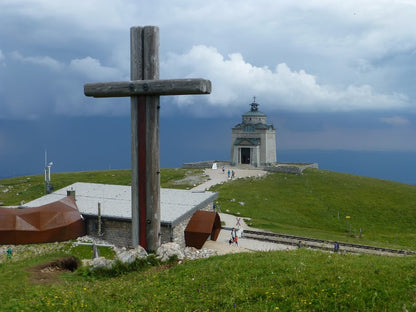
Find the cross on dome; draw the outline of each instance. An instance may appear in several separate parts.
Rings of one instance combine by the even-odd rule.
[[[252,113],[253,112],[257,112],[258,110],[258,105],[260,104],[256,103],[256,98],[254,95],[253,99],[253,103],[250,104],[251,108]]]

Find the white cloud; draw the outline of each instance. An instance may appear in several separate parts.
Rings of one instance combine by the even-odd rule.
[[[12,58],[18,61],[46,67],[57,71],[69,68],[70,69],[75,72],[82,74],[82,76],[92,79],[100,79],[104,81],[111,79],[119,79],[122,75],[119,69],[117,68],[105,66],[102,65],[99,60],[91,57],[87,57],[80,59],[74,59],[70,61],[69,66],[53,58],[48,56],[29,57],[25,57],[19,52],[15,51],[10,54]],[[1,49],[0,52],[0,63],[2,59]]]
[[[59,70],[63,69],[64,65],[55,59],[51,57],[47,56],[33,57],[34,56],[26,57],[22,56],[19,52],[15,51],[10,54],[13,59],[26,63],[28,63],[45,67],[49,68],[53,70]]]
[[[100,61],[94,58],[90,57],[86,57],[84,58],[71,60],[69,67],[74,71],[80,73],[84,76],[90,79],[94,79],[98,82],[103,82],[113,80],[120,80],[123,74],[116,68],[104,66],[100,63]]]
[[[170,54],[162,66],[170,78],[177,78],[178,72],[188,77],[198,77],[210,79],[213,84],[213,93],[207,99],[212,106],[240,106],[243,99],[251,99],[252,95],[257,95],[260,103],[269,110],[277,108],[292,111],[344,111],[398,109],[408,106],[407,96],[398,93],[388,94],[376,92],[370,85],[348,85],[343,88],[320,84],[317,77],[303,70],[294,71],[285,63],[279,63],[273,71],[266,66],[259,67],[246,62],[240,53],[231,54],[226,58],[214,48],[201,45],[193,47],[189,52],[181,55],[175,54]],[[180,97],[178,101],[182,106],[194,102],[194,97]]]
[[[380,121],[387,124],[394,126],[406,126],[410,124],[410,121],[407,119],[403,117],[399,116],[394,116],[390,117],[386,117],[380,118]]]
[[[134,25],[159,25],[161,38],[162,78],[203,77],[213,81],[213,94],[209,96],[183,96],[174,98],[181,105],[193,104],[195,114],[203,114],[203,104],[209,103],[208,109],[216,107],[240,109],[242,103],[248,104],[255,95],[265,112],[277,109],[293,111],[336,111],[406,109],[416,93],[412,88],[402,88],[397,93],[394,84],[402,86],[401,79],[408,78],[412,73],[401,74],[404,69],[413,68],[404,64],[397,68],[393,62],[387,65],[395,70],[396,77],[392,77],[378,61],[388,62],[389,56],[416,50],[414,13],[416,8],[410,1],[369,0],[364,2],[356,0],[341,3],[328,0],[297,1],[241,0],[237,5],[219,0],[182,2],[164,0],[146,1],[76,0],[69,2],[46,0],[20,0],[16,1],[0,1],[0,33],[3,51],[24,51],[25,57],[16,52],[14,56],[21,61],[63,71],[71,77],[64,82],[76,91],[85,80],[96,81],[128,80],[128,28]],[[55,80],[63,79],[60,74]],[[19,33],[19,40],[14,40]]]

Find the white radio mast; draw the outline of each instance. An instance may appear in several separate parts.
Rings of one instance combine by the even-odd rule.
[[[50,194],[53,189],[53,187],[50,183],[51,177],[51,168],[53,164],[53,162],[47,162],[47,151],[45,148],[45,165],[44,170],[45,186],[45,190],[46,194]]]

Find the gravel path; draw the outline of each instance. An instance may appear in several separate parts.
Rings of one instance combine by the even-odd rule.
[[[217,169],[204,169],[205,174],[209,176],[209,180],[191,189],[193,191],[202,191],[209,190],[210,187],[217,184],[221,184],[232,180],[228,178],[228,170],[233,170],[235,173],[234,179],[249,177],[260,177],[266,175],[267,173],[266,171],[255,169],[251,170],[245,169],[229,168],[225,167],[224,173],[221,168]]]
[[[224,213],[220,213],[221,221],[225,223],[225,227],[235,228],[241,230],[242,230],[242,237],[239,237],[238,246],[234,244],[229,245],[229,240],[232,232],[222,229],[216,241],[207,241],[202,248],[214,249],[220,255],[224,254],[242,252],[260,251],[279,250],[288,250],[296,248],[294,247],[281,244],[266,242],[261,242],[257,240],[244,238],[244,230],[249,229],[259,231],[263,231],[258,229],[252,228],[247,225],[241,217],[238,221],[236,216]],[[217,184],[225,183],[232,180],[228,178],[228,170],[234,170],[235,174],[234,179],[249,177],[261,177],[267,174],[266,171],[254,169],[247,169],[229,168],[225,167],[224,173],[221,168],[215,169],[205,169],[205,174],[209,176],[209,180],[208,181],[193,188],[192,191],[200,191],[209,190],[210,187]]]
[[[260,251],[281,250],[291,250],[297,248],[293,246],[275,243],[267,242],[262,242],[258,240],[244,238],[244,230],[248,229],[252,230],[263,231],[258,229],[250,227],[244,222],[243,218],[240,218],[238,221],[236,216],[224,213],[220,213],[220,217],[221,221],[225,223],[224,227],[234,228],[242,230],[242,235],[238,241],[238,246],[234,245],[236,244],[229,245],[229,240],[231,237],[231,231],[226,230],[222,229],[216,241],[209,240],[204,244],[203,248],[213,249],[220,255],[224,254],[242,252]]]

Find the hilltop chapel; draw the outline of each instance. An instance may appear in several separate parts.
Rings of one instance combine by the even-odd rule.
[[[248,112],[242,115],[242,122],[232,128],[231,164],[232,166],[245,165],[250,165],[256,167],[268,166],[272,164],[276,163],[276,132],[274,126],[266,123],[266,115],[258,109],[259,104],[255,102],[255,96],[253,102],[250,104],[251,108]]]

